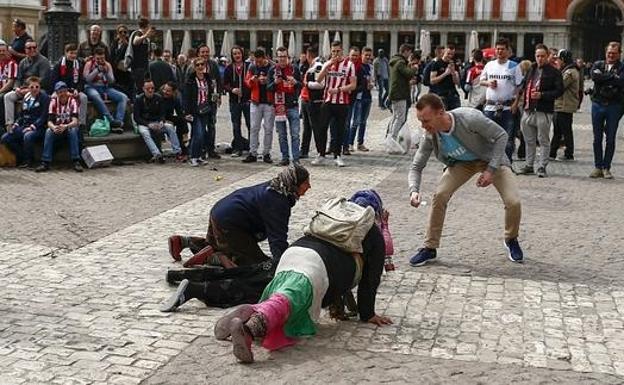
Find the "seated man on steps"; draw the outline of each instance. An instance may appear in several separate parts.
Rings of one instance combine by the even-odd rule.
[[[134,107],[133,115],[138,126],[138,130],[152,155],[151,162],[165,163],[162,153],[155,142],[152,134],[159,138],[161,134],[166,134],[171,144],[172,150],[179,160],[181,151],[175,129],[172,124],[164,122],[165,110],[162,96],[156,93],[153,80],[145,80],[143,87],[143,93],[137,96]]]
[[[49,98],[45,92],[41,89],[41,81],[37,76],[29,77],[27,81],[29,91],[25,94],[22,105],[22,109],[18,118],[11,126],[7,127],[7,131],[0,140],[0,142],[6,144],[15,155],[18,167],[23,168],[32,168],[34,160],[34,144],[42,140],[44,135],[48,114],[48,108]]]
[[[59,81],[54,87],[55,94],[52,97],[49,106],[49,112],[47,126],[45,133],[44,145],[41,165],[34,171],[39,172],[44,172],[48,171],[53,157],[55,140],[63,138],[69,139],[69,148],[71,160],[73,164],[73,169],[77,172],[82,172],[83,169],[80,163],[80,139],[77,101],[70,92],[66,83]]]
[[[50,74],[50,90],[53,91],[56,84],[61,81],[67,85],[69,92],[75,99],[78,105],[79,111],[79,123],[82,129],[86,129],[88,100],[87,95],[83,92],[84,82],[82,71],[82,63],[77,58],[77,48],[75,44],[71,43],[65,46],[65,54],[54,66]]]
[[[183,265],[187,267],[204,264],[216,251],[218,259],[212,262],[228,267],[257,264],[269,260],[257,243],[267,239],[275,265],[288,245],[287,238],[291,210],[297,201],[310,188],[309,173],[303,166],[293,164],[279,173],[275,178],[257,185],[239,189],[218,201],[211,209],[206,237],[197,237],[174,235],[169,238],[169,251],[174,260],[181,261],[180,252],[188,246],[195,255]]]
[[[106,61],[105,56],[105,51],[101,48],[96,48],[94,57],[85,63],[84,76],[86,84],[85,91],[88,97],[95,105],[100,114],[108,119],[111,125],[111,131],[119,134],[123,133],[123,122],[128,99],[126,95],[111,86],[115,81],[111,64]],[[102,98],[108,98],[116,104],[115,117],[114,119],[104,102]]]

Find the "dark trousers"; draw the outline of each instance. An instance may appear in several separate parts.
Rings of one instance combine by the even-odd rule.
[[[233,140],[232,149],[234,152],[239,151],[248,150],[248,148],[245,148],[245,141],[242,134],[242,120],[244,116],[244,118],[247,129],[247,138],[249,138],[250,128],[250,106],[249,102],[243,103],[236,103],[232,102],[234,103],[230,103],[230,110],[231,120],[233,132]]]
[[[573,158],[574,150],[574,142],[572,129],[573,117],[573,113],[565,112],[555,112],[553,121],[554,131],[551,143],[549,156],[554,159],[557,155],[557,151],[561,143],[563,142],[565,146],[564,156],[567,158]]]
[[[192,237],[189,247],[191,251],[195,254],[207,246],[211,246],[215,250],[223,253],[239,266],[249,265],[264,262],[270,259],[261,249],[258,244],[258,240],[250,234],[238,229],[224,229],[211,217],[209,223],[206,238],[196,237]]]
[[[614,103],[604,104],[592,102],[592,122],[594,138],[593,144],[595,168],[610,170],[615,148],[616,137],[619,121],[622,115],[622,107],[620,103]],[[606,137],[606,142],[603,156],[603,136]]]
[[[45,130],[41,129],[25,132],[22,127],[16,127],[9,133],[5,133],[0,140],[0,142],[6,144],[16,157],[17,164],[28,163],[32,164],[34,161],[34,144],[43,141],[45,133]]]
[[[195,159],[199,158],[203,155],[203,151],[206,141],[207,132],[208,122],[211,118],[209,115],[205,115],[195,114],[193,117],[191,137],[190,150],[190,157]],[[214,138],[213,141],[214,144]]]
[[[446,95],[441,97],[445,106],[445,109],[448,111],[461,107],[461,102],[460,98],[458,94],[448,94]]]
[[[388,96],[389,90],[389,80],[387,79],[378,79],[379,88],[378,97],[378,103],[380,108],[386,108],[386,107],[385,103]]]
[[[143,92],[143,86],[145,79],[146,74],[148,71],[144,68],[138,68],[134,69],[134,67],[131,72],[132,79],[134,84],[134,99],[139,94]]]
[[[189,132],[188,126],[188,122],[186,120],[183,116],[173,116],[169,117],[174,125],[176,129],[176,134],[181,150],[181,154],[188,155],[188,148],[184,141],[184,135]]]
[[[303,130],[300,155],[304,156],[308,156],[310,147],[311,140],[312,136],[316,129],[314,128],[319,126],[320,116],[321,103],[306,102],[302,102],[302,108]],[[315,143],[319,143],[318,142],[315,135]],[[317,148],[318,151],[318,145]]]
[[[507,132],[508,136],[508,140],[506,145],[505,152],[510,162],[512,162],[512,155],[514,151],[515,141],[515,128],[514,117],[511,110],[504,110],[498,114],[494,111],[484,111],[485,116],[495,122],[500,126]]]
[[[317,142],[317,150],[321,145],[325,147],[327,139],[327,131],[330,127],[331,138],[330,145],[330,152],[334,154],[335,157],[341,155],[342,146],[346,133],[346,121],[349,109],[349,105],[342,105],[338,104],[324,103],[321,108],[321,115],[322,123],[320,124],[323,137],[321,137],[322,143]],[[323,152],[318,153],[325,156],[325,150],[323,147]]]

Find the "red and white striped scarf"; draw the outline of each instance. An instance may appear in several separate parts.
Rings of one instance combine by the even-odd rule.
[[[73,60],[72,63],[73,63],[72,70],[73,71],[72,76],[73,83],[74,85],[78,84],[79,80],[79,70],[80,64],[78,60]],[[61,60],[60,69],[60,77],[63,78],[67,75],[67,60],[66,56],[63,56]]]
[[[197,99],[198,106],[199,106],[208,102],[209,101],[208,92],[208,84],[206,79],[200,80],[202,79],[196,78],[197,90]]]

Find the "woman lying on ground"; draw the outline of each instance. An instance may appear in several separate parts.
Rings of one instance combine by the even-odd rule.
[[[243,363],[254,362],[251,347],[253,338],[262,339],[262,346],[269,350],[276,350],[296,343],[295,337],[310,336],[316,333],[315,321],[319,319],[321,307],[328,307],[335,299],[343,296],[357,285],[357,307],[360,320],[381,326],[393,323],[390,319],[375,313],[375,298],[384,266],[385,252],[385,241],[379,226],[373,224],[362,242],[363,253],[359,254],[348,253],[330,243],[310,235],[306,235],[295,242],[285,251],[277,267],[275,276],[265,289],[260,303],[255,305],[241,305],[220,319],[215,326],[215,338],[225,341],[231,334],[233,346],[233,354]]]
[[[283,169],[273,180],[253,186],[239,189],[218,201],[211,210],[206,238],[201,237],[174,235],[169,238],[169,250],[173,260],[181,261],[181,251],[188,246],[194,255],[183,266],[187,267],[208,263],[230,267],[257,264],[271,259],[258,247],[258,242],[268,239],[273,261],[277,264],[284,250],[288,247],[287,238],[291,210],[297,201],[310,187],[309,172],[301,165],[295,164]]]

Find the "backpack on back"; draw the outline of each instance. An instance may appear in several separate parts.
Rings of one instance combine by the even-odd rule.
[[[309,224],[304,228],[304,233],[329,242],[343,250],[348,252],[363,253],[362,242],[366,235],[374,223],[375,217],[375,213],[372,207],[363,208],[355,203],[347,201],[345,198],[332,198],[324,203],[321,208],[317,210]]]

